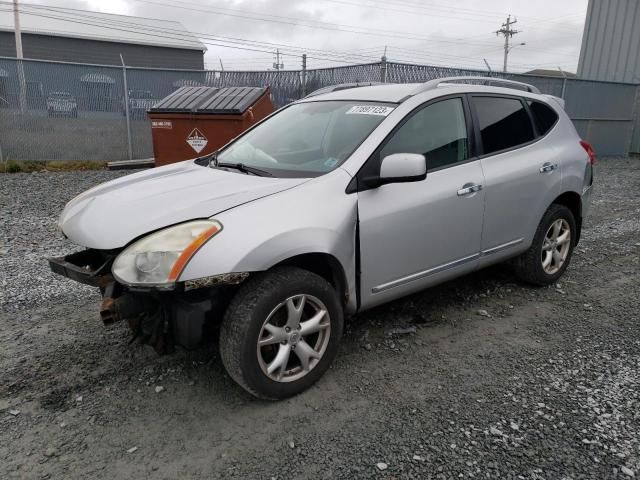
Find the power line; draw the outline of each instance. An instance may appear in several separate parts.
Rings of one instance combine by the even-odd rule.
[[[463,43],[459,43],[465,39],[449,40],[441,40],[429,38],[428,40],[430,43],[439,42],[443,42],[455,44],[465,44]],[[80,12],[87,12],[82,10],[70,9],[62,7],[46,7],[38,5],[28,4],[30,6],[34,8],[43,8],[56,9],[65,11],[68,10],[72,10]],[[161,5],[165,7],[182,8],[172,4],[163,4],[156,1],[155,4]],[[475,45],[483,45],[481,44],[493,45],[493,43],[479,42],[474,42]],[[210,34],[196,34],[202,37],[206,36],[210,38]],[[189,2],[178,2],[177,0],[173,3],[181,3],[191,5]],[[540,49],[530,48],[529,50],[546,51]],[[567,55],[558,53],[558,55],[575,57],[573,55]],[[191,9],[194,10],[202,11],[206,12],[208,10],[200,9]],[[320,54],[324,54],[326,51],[321,51],[315,50]],[[104,20],[104,17],[99,17],[100,20]],[[271,45],[277,46],[278,44],[271,43]],[[222,37],[218,36],[217,41]],[[146,0],[138,0],[143,2]],[[291,45],[287,47],[292,48]],[[232,37],[225,37],[228,38],[234,38]],[[209,13],[215,13],[214,11]],[[473,38],[472,36],[467,38]],[[368,61],[372,61],[369,58]],[[335,55],[335,51],[333,54]]]
[[[367,54],[360,54],[345,52],[337,52],[293,46],[279,43],[251,40],[235,37],[229,37],[193,32],[203,38],[203,43],[214,46],[270,54],[274,48],[283,48],[282,55],[293,56],[299,56],[303,52],[311,52],[310,59],[333,61],[339,63],[373,62],[379,59]],[[131,32],[165,40],[173,38],[182,40],[186,38],[193,40],[193,35],[181,30],[179,31],[165,28],[157,29],[143,24],[112,19],[107,19],[103,16],[90,16],[88,11],[30,4],[23,4],[23,7],[51,12],[59,16],[50,15],[22,10],[26,14],[54,18],[73,23],[78,23],[108,28],[118,31]],[[471,58],[476,55],[458,56],[450,54],[442,55],[435,55],[425,50],[413,50],[414,56],[424,58],[431,62],[451,62],[453,58],[466,59]],[[90,18],[93,22],[79,21],[77,17],[84,19]],[[560,55],[575,57],[575,55],[557,53]],[[8,4],[8,2],[0,0],[0,4]],[[473,62],[481,62],[478,60],[467,60]],[[140,32],[141,27],[147,32]],[[458,44],[458,42],[450,41],[450,43]],[[482,45],[480,41],[474,43]],[[360,49],[365,51],[374,49]],[[415,57],[410,60],[415,62]],[[75,19],[69,15],[75,15]],[[169,7],[173,5],[162,5]],[[404,47],[395,47],[400,49]]]
[[[315,52],[315,58],[322,59],[328,59],[343,63],[366,62],[378,61],[376,57],[346,52],[333,52],[325,50],[318,50],[268,42],[261,42],[251,41],[234,37],[228,37],[212,36],[205,34],[196,34],[206,38],[213,38],[217,41],[248,43],[252,45],[258,44],[259,46],[270,45],[276,46],[281,45],[288,49],[293,49],[300,52],[305,51]],[[94,20],[91,24],[104,27],[106,26],[113,27],[114,25],[120,27],[138,27],[142,26],[136,23],[123,21],[107,20],[102,17],[87,15],[91,12],[81,11],[83,13],[76,13],[70,14],[84,19],[88,18]],[[55,16],[49,15],[47,17],[61,19],[66,21],[75,22],[78,18],[64,16],[64,9],[57,7],[48,7],[29,5],[33,8],[48,10],[63,16]],[[166,32],[176,32],[173,30],[164,28],[159,30],[146,26],[146,30],[151,31],[157,31],[163,34],[161,38],[167,39]],[[27,14],[46,16],[43,14],[37,14],[33,12],[24,12]],[[120,28],[121,31],[131,31],[131,30]],[[183,36],[184,32],[180,31],[178,35]],[[150,35],[149,33],[145,31],[144,35]],[[264,49],[259,52],[267,53]],[[141,33],[137,29],[135,33]],[[155,38],[159,35],[151,35]],[[428,53],[421,50],[421,53]],[[86,24],[88,22],[78,22]]]
[[[390,11],[415,15],[430,17],[454,19],[459,19],[484,23],[492,23],[495,19],[495,15],[486,15],[468,12],[461,12],[461,13],[472,16],[466,17],[461,17],[442,14],[433,11],[433,7],[428,11],[423,8],[425,5],[407,6],[409,8],[417,8],[417,10],[407,10],[389,7],[391,5],[405,6],[405,4],[387,1],[384,6],[377,4],[363,4],[345,0],[323,0],[327,2],[353,6],[370,9],[369,8],[382,10],[387,13]],[[477,18],[480,16],[483,16],[487,18]]]
[[[297,53],[289,53],[281,52],[281,55],[294,56],[299,56],[301,51],[314,51],[319,52],[315,58],[323,60],[329,59],[339,63],[354,63],[353,58],[359,57],[359,61],[376,61],[376,58],[353,55],[347,55],[337,52],[333,53],[322,50],[307,49],[269,42],[258,42],[250,40],[231,37],[222,37],[205,34],[197,34],[206,39],[213,39],[214,42],[203,40],[203,44],[270,54],[273,50],[266,50],[272,45],[284,45],[290,52],[294,51]],[[183,32],[164,28],[156,29],[147,25],[142,25],[130,22],[105,20],[104,18],[87,15],[75,14],[77,17],[93,19],[93,20],[80,21],[76,18],[20,10],[23,14],[66,21],[72,23],[108,28],[112,30],[138,34],[154,38],[169,39],[181,39],[192,36]],[[147,32],[140,32],[139,27],[144,27]],[[50,7],[37,7],[41,9],[50,10]],[[54,33],[72,33],[70,32],[58,31]],[[123,41],[128,41],[123,38],[116,40]],[[129,28],[138,28],[133,31]],[[180,46],[171,46],[176,49]],[[227,42],[233,44],[222,43],[218,42]],[[154,31],[159,33],[149,33]]]
[[[165,28],[158,29],[151,26],[129,21],[121,20],[106,19],[101,16],[90,15],[92,12],[82,10],[70,9],[59,7],[48,7],[30,4],[29,7],[35,9],[46,10],[63,16],[53,16],[21,10],[28,15],[43,16],[49,18],[53,18],[74,23],[98,26],[126,32],[136,33],[158,38],[167,39],[167,32],[173,34],[168,38],[192,38],[193,34],[180,30],[176,30]],[[330,56],[346,56],[342,53],[308,48],[297,47],[281,43],[267,42],[244,39],[236,37],[226,37],[218,35],[213,35],[205,33],[196,33],[196,35],[205,38],[212,38],[218,41],[241,42],[268,47],[273,46],[283,46],[289,49],[296,50],[313,51]],[[85,19],[91,19],[92,23],[78,21],[78,17]],[[160,35],[139,31],[142,26],[146,31],[156,32]],[[65,10],[72,10],[80,13],[66,13]],[[361,55],[349,55],[350,57],[355,56],[364,57]],[[136,30],[130,30],[127,28],[136,28]],[[65,16],[66,15],[75,15],[75,17]],[[371,56],[366,59],[371,61]],[[0,3],[8,3],[1,0]],[[116,28],[113,26],[125,28]]]
[[[272,20],[278,23],[287,23],[299,26],[332,30],[378,36],[388,36],[405,39],[427,41],[430,43],[440,43],[456,45],[467,45],[469,40],[473,38],[478,38],[486,34],[482,34],[449,40],[420,36],[416,34],[400,35],[402,32],[389,31],[374,29],[368,29],[369,31],[358,31],[339,28],[332,28],[329,26],[340,27],[353,27],[355,26],[338,24],[327,22],[320,22],[325,26],[317,25],[318,26],[295,23],[296,20],[301,20],[291,17],[287,17],[268,15],[269,17],[284,18],[294,22],[284,22],[277,20]],[[175,4],[186,5],[194,5],[193,3],[179,0],[173,0],[170,4],[164,3],[159,0],[133,0],[139,2],[153,4],[169,8],[178,8],[197,11],[207,13],[213,13],[225,15],[238,16],[248,19],[271,22],[267,17],[256,14],[258,18],[228,14],[220,12],[220,8],[210,8],[210,9],[190,7],[189,6],[179,7]],[[473,45],[481,45],[494,46],[492,42],[473,41]],[[546,51],[546,50],[530,48],[530,50]],[[241,10],[232,10],[236,12],[245,12]],[[488,35],[495,32],[487,32]]]
[[[194,5],[193,3],[175,0],[170,4],[152,0],[132,0],[136,2],[156,5],[171,8],[177,8],[201,12],[210,13],[264,22],[269,22],[319,29],[374,36],[385,36],[385,37],[428,41],[434,43],[457,44],[461,44],[461,42],[453,40],[446,40],[429,37],[403,32],[378,29],[372,29],[364,28],[352,25],[339,24],[330,22],[308,21],[291,17],[271,15],[261,15],[236,9],[230,9],[218,7],[200,8],[185,6],[177,7],[176,4],[183,5]]]

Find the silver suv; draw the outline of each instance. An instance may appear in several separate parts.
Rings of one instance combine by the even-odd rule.
[[[212,155],[126,176],[96,187],[69,201],[58,222],[65,236],[87,249],[64,257],[48,259],[54,271],[102,290],[101,316],[106,324],[125,319],[139,339],[165,354],[177,346],[196,348],[213,332],[219,332],[221,359],[232,379],[257,397],[278,399],[297,394],[319,380],[335,358],[345,317],[495,263],[511,260],[517,276],[531,284],[546,285],[556,281],[568,266],[589,205],[595,157],[592,148],[579,138],[559,99],[542,93],[530,85],[495,79],[465,77],[435,80],[422,84],[397,84],[331,89],[284,107]]]

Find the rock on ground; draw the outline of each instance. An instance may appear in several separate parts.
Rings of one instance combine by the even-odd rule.
[[[640,472],[640,197],[640,160],[612,158],[599,160],[592,212],[558,294],[557,288],[534,288],[516,281],[507,267],[494,267],[358,315],[347,323],[341,349],[334,365],[317,385],[295,398],[276,403],[258,401],[243,392],[225,375],[215,346],[159,358],[149,348],[128,343],[130,336],[124,324],[105,329],[97,317],[98,294],[50,273],[43,257],[66,253],[75,248],[56,232],[56,219],[65,202],[88,187],[124,173],[88,172],[0,175],[0,441],[0,478],[132,478],[233,479],[260,478],[367,479],[371,478],[596,479],[630,478]],[[400,325],[416,324],[416,333],[388,336],[386,332]],[[157,395],[153,387],[161,384],[167,390]],[[383,461],[388,467],[383,472],[375,465]],[[125,453],[135,446],[141,446],[133,455]],[[286,440],[294,437],[294,449]]]

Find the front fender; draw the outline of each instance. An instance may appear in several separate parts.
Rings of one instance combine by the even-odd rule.
[[[222,231],[203,246],[188,263],[179,280],[183,281],[227,273],[264,271],[281,262],[295,256],[310,253],[328,254],[336,258],[344,270],[350,299],[356,299],[355,264],[355,236],[357,217],[357,196],[345,194],[345,188],[351,178],[345,171],[337,170],[293,188],[226,211],[214,217],[225,226]]]
[[[305,228],[279,234],[261,243],[239,260],[235,267],[236,271],[257,271],[266,270],[283,261],[298,255],[310,253],[320,253],[327,254],[337,257],[344,257],[352,252],[349,240],[356,231],[350,232],[349,238],[343,238],[339,232],[320,228]]]

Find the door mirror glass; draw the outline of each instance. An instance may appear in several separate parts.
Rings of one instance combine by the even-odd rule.
[[[425,156],[421,154],[409,153],[396,153],[384,157],[381,163],[379,179],[380,184],[410,182],[419,181],[426,178],[427,168]]]

